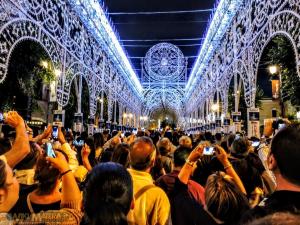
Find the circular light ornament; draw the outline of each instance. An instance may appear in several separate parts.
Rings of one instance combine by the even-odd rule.
[[[168,43],[159,43],[159,44],[152,46],[146,54],[144,61],[144,67],[149,76],[153,79],[160,80],[172,80],[177,78],[184,72],[185,66],[185,58],[183,54],[179,48],[172,44]]]

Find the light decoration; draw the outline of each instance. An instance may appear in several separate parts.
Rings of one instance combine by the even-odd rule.
[[[236,15],[243,3],[243,0],[220,0],[218,5],[213,16],[209,27],[207,31],[201,48],[197,59],[194,65],[186,87],[186,92],[185,99],[188,99],[195,88],[207,66],[213,54],[220,45],[223,37],[228,29],[232,24],[231,23],[235,15]]]
[[[214,112],[217,112],[219,109],[219,105],[218,104],[214,104],[211,106],[211,110]]]
[[[142,79],[141,79],[144,91],[145,107],[150,114],[157,109],[161,108],[165,109],[169,108],[176,112],[178,117],[183,117],[183,105],[182,101],[184,94],[186,82],[187,64],[187,60],[179,48],[172,44],[164,42],[152,46],[148,51],[143,61]]]
[[[110,59],[112,59],[113,63],[123,74],[125,79],[132,89],[142,100],[142,91],[143,89],[132,66],[129,61],[114,32],[106,16],[104,11],[97,0],[68,0],[71,5],[75,11],[82,20],[87,27],[90,32],[94,35],[96,39],[108,54]]]

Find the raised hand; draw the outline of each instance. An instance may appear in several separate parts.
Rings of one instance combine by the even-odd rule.
[[[51,165],[52,166],[60,171],[60,173],[64,173],[66,171],[70,169],[68,163],[65,158],[63,154],[57,151],[55,151],[56,158],[55,156],[55,158],[47,157],[46,158],[46,159]]]
[[[5,120],[4,122],[14,128],[25,128],[25,123],[22,117],[15,111],[11,111],[9,112],[4,114],[4,118]]]

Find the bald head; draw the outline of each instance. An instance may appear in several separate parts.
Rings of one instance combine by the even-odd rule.
[[[141,138],[137,138],[131,146],[130,153],[130,158],[131,162],[130,163],[132,168],[134,169],[143,171],[151,167],[155,159],[156,151],[155,147],[151,139],[147,137],[139,137]]]

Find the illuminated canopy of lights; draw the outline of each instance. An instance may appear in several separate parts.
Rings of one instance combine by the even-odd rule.
[[[220,1],[212,19],[209,27],[207,30],[203,44],[198,57],[195,64],[193,68],[186,87],[186,93],[185,98],[188,99],[196,85],[198,84],[204,71],[209,63],[214,52],[220,45],[223,37],[227,30],[231,25],[232,20],[239,10],[243,3],[243,0],[220,0]]]
[[[87,27],[95,36],[105,50],[110,54],[109,56],[120,71],[124,73],[125,77],[132,88],[136,92],[140,98],[144,98],[148,112],[152,111],[161,107],[167,107],[173,109],[182,115],[183,104],[182,103],[183,99],[188,100],[193,90],[201,79],[201,75],[205,69],[216,49],[220,46],[221,40],[236,14],[242,5],[243,0],[220,0],[212,18],[196,62],[193,68],[190,76],[188,82],[186,82],[186,60],[180,50],[174,45],[167,43],[161,43],[151,48],[148,52],[143,63],[144,69],[141,84],[138,79],[105,14],[98,1],[94,0],[69,0],[74,9],[84,22]]]
[[[114,65],[118,67],[119,71],[122,71],[124,76],[129,84],[138,96],[142,98],[142,87],[132,66],[129,61],[114,32],[102,8],[97,0],[68,0],[73,8],[83,21],[89,30],[101,44],[102,48],[108,53],[114,64]]]
[[[177,112],[177,114],[182,115],[183,109],[182,99],[184,95],[184,91],[186,83],[186,78],[187,60],[184,56],[180,49],[174,45],[169,43],[160,43],[150,48],[145,57],[143,61],[142,83],[144,90],[144,96],[146,103],[146,111],[150,114],[157,109],[163,108],[165,109],[170,108]]]

